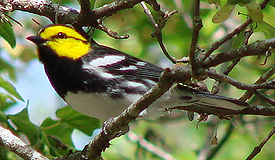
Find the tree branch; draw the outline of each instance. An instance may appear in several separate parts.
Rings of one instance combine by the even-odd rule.
[[[256,147],[254,149],[250,155],[246,158],[246,160],[250,160],[254,158],[259,152],[260,154],[260,152],[263,147],[270,139],[274,134],[275,132],[275,128],[274,126],[266,138]]]
[[[239,89],[245,90],[249,90],[264,89],[275,89],[275,80],[272,80],[264,83],[248,85],[240,82],[228,76],[219,74],[217,73],[215,73],[211,71],[206,71],[206,72],[210,78],[211,78],[225,82],[226,82],[234,86]]]
[[[245,29],[248,25],[252,23],[252,19],[249,17],[245,22],[236,28],[231,32],[226,35],[225,37],[218,41],[214,42],[211,46],[207,51],[208,52],[202,53],[197,57],[200,57],[199,61],[202,63],[210,56],[213,52],[214,51],[227,41],[231,39],[234,36],[238,34]],[[270,0],[267,0],[263,1],[260,5],[261,9],[264,9]]]
[[[10,11],[18,10],[36,14],[42,16],[44,16],[48,18],[54,23],[55,23],[56,18],[55,16],[58,11],[57,22],[63,24],[72,24],[76,22],[77,22],[78,16],[79,11],[75,9],[61,6],[60,5],[59,9],[57,4],[53,4],[51,1],[45,0],[37,0],[33,1],[25,0],[3,0],[1,4],[3,6],[11,6],[8,11],[12,12]]]
[[[273,75],[275,74],[275,66],[273,66],[273,67],[261,76],[254,84],[258,84],[263,83],[269,78]],[[239,99],[244,101],[246,100],[250,98],[252,98],[250,97],[254,94],[253,93],[252,91],[246,91],[245,94]]]
[[[86,148],[83,152],[84,153],[84,157],[89,158],[95,158],[100,157],[102,151],[109,147],[109,141],[124,134],[123,130],[128,127],[128,125],[130,122],[138,117],[140,113],[160,97],[172,86],[173,82],[171,78],[173,74],[172,73],[169,69],[166,69],[162,75],[159,81],[156,86],[149,90],[145,95],[135,102],[130,105],[120,116],[113,118],[109,119],[105,126],[103,128],[100,133]]]
[[[146,0],[147,3],[152,6],[153,9],[158,13],[159,17],[158,24],[155,20],[149,9],[147,7],[144,2],[141,2],[141,6],[143,7],[144,11],[147,15],[149,19],[154,27],[154,31],[151,35],[153,36],[151,37],[156,37],[162,50],[164,54],[171,62],[175,64],[176,63],[181,60],[178,60],[174,57],[169,54],[163,42],[162,35],[162,30],[166,24],[167,20],[174,14],[177,13],[177,10],[175,10],[171,12],[166,11],[160,7],[156,0]]]
[[[82,13],[79,21],[79,11],[73,8],[71,8],[60,6],[58,9],[58,5],[51,2],[52,1],[46,0],[36,0],[32,1],[26,0],[2,0],[2,2],[0,2],[1,8],[11,12],[15,10],[25,11],[31,13],[47,17],[48,18],[54,23],[55,23],[55,16],[57,12],[58,14],[57,19],[58,23],[63,24],[74,24],[78,22],[79,24],[77,25],[88,26],[94,26],[97,19],[104,17],[109,16],[119,11],[124,9],[131,8],[135,5],[141,2],[143,0],[130,0],[118,1],[108,4],[105,5],[96,9],[92,10],[90,15],[86,14],[88,10],[87,8],[91,6],[85,6],[90,3],[88,1],[82,0],[80,4],[81,4],[83,12]]]
[[[266,55],[266,52],[270,52],[268,51],[272,48],[275,48],[275,38],[271,38],[263,41],[258,41],[248,45],[242,47],[237,49],[228,50],[224,52],[219,53],[214,55],[209,56],[202,64],[201,67],[206,68],[208,68],[216,66],[222,63],[234,60],[242,57],[251,56],[255,56]]]
[[[40,153],[35,150],[20,139],[16,136],[9,130],[1,126],[0,127],[0,144],[8,148],[13,152],[22,158],[26,160],[31,160],[35,159],[44,160],[49,160]]]
[[[200,0],[195,0],[193,5],[194,5],[193,23],[193,27],[192,40],[190,46],[190,50],[189,55],[190,63],[192,67],[192,72],[195,76],[196,78],[197,73],[197,69],[200,68],[200,63],[197,63],[197,55],[196,51],[198,38],[199,36],[199,32],[202,27],[203,26],[202,21],[200,17]]]
[[[142,147],[154,154],[156,156],[157,156],[162,159],[169,160],[177,160],[173,157],[168,153],[161,148],[159,148],[153,144],[147,141],[142,137],[139,136],[132,132],[129,132],[128,135],[127,135],[130,140],[138,144]]]
[[[95,137],[95,139],[85,147],[85,148],[81,153],[77,152],[74,154],[70,153],[58,159],[68,160],[69,159],[75,159],[80,156],[85,158],[100,159],[101,152],[110,146],[109,141],[124,134],[128,131],[128,124],[132,121],[137,118],[142,111],[148,107],[155,101],[163,95],[172,85],[179,77],[183,82],[190,78],[190,68],[187,66],[180,69],[176,69],[171,71],[170,69],[166,69],[163,73],[157,85],[152,88],[143,96],[138,100],[130,105],[122,114],[114,118],[112,118],[106,121],[99,135]],[[179,72],[185,76],[180,77]]]

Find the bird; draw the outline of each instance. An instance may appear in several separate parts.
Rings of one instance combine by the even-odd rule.
[[[117,116],[121,113],[132,103],[141,97],[157,83],[161,74],[165,70],[157,66],[112,48],[99,44],[92,39],[87,39],[85,34],[79,32],[70,25],[60,24],[51,24],[43,27],[36,35],[28,36],[26,39],[34,43],[37,47],[38,60],[44,65],[45,72],[52,86],[60,97],[75,110],[86,115],[102,120],[106,120],[112,117]],[[201,91],[182,85],[177,84],[168,91],[159,99],[142,112],[140,113],[140,117],[157,117],[166,114],[167,108],[171,108],[177,106],[188,106],[193,105],[219,108],[233,110],[240,110],[250,105],[248,103],[232,98]]]

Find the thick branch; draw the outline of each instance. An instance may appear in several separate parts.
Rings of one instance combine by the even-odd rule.
[[[26,160],[31,160],[35,159],[44,160],[48,160],[48,159],[25,143],[11,132],[11,131],[1,126],[0,127],[0,144],[8,148],[19,156]]]
[[[96,137],[95,138],[92,143],[89,144],[84,153],[86,158],[95,158],[100,157],[102,151],[109,147],[109,141],[114,138],[123,134],[125,133],[121,133],[121,129],[127,127],[130,122],[138,117],[140,113],[160,97],[171,87],[173,83],[171,80],[172,75],[170,70],[166,70],[163,74],[163,75],[160,79],[159,83],[149,91],[142,97],[137,101],[132,104],[119,116],[109,120],[107,125],[102,129],[100,134]]]
[[[73,24],[79,21],[78,20],[79,11],[73,8],[71,8],[60,6],[58,10],[58,6],[57,4],[53,4],[51,1],[47,0],[32,0],[34,1],[26,0],[3,0],[0,2],[1,8],[1,9],[6,8],[5,12],[6,11],[11,11],[18,10],[36,14],[47,17],[48,18],[54,23],[55,23],[55,16],[57,12],[58,11],[58,14],[57,19],[58,23],[65,24]],[[83,26],[93,26],[96,20],[103,17],[109,16],[119,11],[124,9],[131,8],[135,5],[141,2],[143,0],[125,0],[123,1],[117,1],[103,6],[92,11],[92,15],[83,14],[81,17],[82,20],[85,19],[86,21],[80,21],[80,24],[81,22]],[[83,11],[87,12],[87,5]],[[88,4],[84,1],[80,1],[85,3],[83,4]]]
[[[37,0],[33,1],[25,0],[2,0],[4,1],[0,4],[3,6],[11,6],[10,10],[6,10],[8,11],[12,11],[17,10],[24,11],[47,17],[48,18],[54,23],[56,18],[55,16],[57,12],[58,12],[59,16],[58,14],[57,19],[58,23],[66,23],[71,24],[77,22],[79,10],[78,12],[76,9],[64,7],[60,6],[58,11],[58,7],[58,5],[57,4],[53,4],[51,1],[47,0]]]
[[[190,63],[192,67],[192,71],[196,76],[197,69],[201,66],[198,66],[197,59],[197,57],[196,48],[199,35],[199,32],[202,27],[202,21],[200,17],[200,0],[195,0],[194,2],[194,6],[193,23],[193,27],[192,40],[190,46],[190,50],[189,55]]]
[[[163,95],[172,85],[176,81],[181,81],[183,82],[191,78],[189,65],[184,67],[180,68],[174,70],[166,69],[162,75],[157,85],[148,91],[145,95],[135,102],[128,107],[122,114],[117,117],[108,120],[103,124],[105,124],[100,133],[91,143],[86,146],[82,153],[77,152],[74,154],[70,153],[58,159],[61,160],[77,159],[77,157],[84,157],[88,159],[100,159],[101,152],[110,146],[109,141],[124,134],[128,131],[128,124],[132,121],[137,118],[142,111],[148,107],[155,101]]]

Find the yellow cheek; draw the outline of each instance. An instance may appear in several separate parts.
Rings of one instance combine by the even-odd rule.
[[[78,41],[74,39],[70,39],[69,38],[65,39],[60,39],[52,41],[48,41],[46,45],[47,45],[52,49],[53,49],[56,54],[60,57],[64,57],[75,60],[79,58],[88,53],[90,49],[90,45],[89,43],[85,43],[82,41]]]

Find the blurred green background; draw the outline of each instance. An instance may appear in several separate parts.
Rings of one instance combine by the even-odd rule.
[[[58,138],[70,147],[80,149],[93,138],[73,128],[71,124],[72,119],[60,120],[62,116],[55,114],[56,110],[66,105],[57,95],[51,87],[44,73],[42,64],[37,61],[36,47],[24,38],[35,33],[42,28],[31,20],[33,18],[43,26],[52,23],[44,17],[24,12],[17,11],[7,14],[22,23],[24,28],[11,21],[16,40],[16,44],[13,49],[2,37],[0,41],[0,73],[2,78],[12,84],[24,100],[20,101],[15,92],[9,93],[0,83],[1,111],[1,121],[2,125],[12,128],[8,122],[9,118],[17,122],[23,120],[15,116],[26,107],[28,108],[21,114],[28,115],[35,129],[28,134],[23,130],[13,129],[19,134],[35,135],[35,139],[40,141],[31,144],[48,156],[57,156],[67,152],[51,144],[49,136],[58,130],[61,132],[53,136],[65,134]],[[245,159],[252,151],[267,135],[272,128],[275,121],[274,117],[248,116],[236,117],[229,121],[221,120],[214,116],[210,116],[208,120],[199,124],[197,129],[197,120],[190,122],[184,112],[179,113],[175,112],[172,115],[155,120],[140,120],[132,123],[130,133],[111,141],[111,146],[103,154],[104,159],[162,159],[153,152],[133,140],[133,135],[137,135],[141,139],[151,143],[176,159],[207,159],[210,150],[215,150],[216,146],[211,146],[210,142],[216,130],[221,148],[213,158],[218,160]],[[113,39],[100,30],[95,30],[92,37],[100,44],[111,47],[158,65],[164,68],[169,67],[175,67],[163,54],[156,40],[150,36],[154,29],[140,5],[136,5],[134,8],[121,11],[105,19],[104,24],[110,29],[117,32],[121,35],[129,33],[130,38],[123,40]],[[170,18],[162,32],[164,44],[171,55],[179,59],[188,55],[192,34],[192,1],[170,0],[160,0],[159,2],[164,9],[171,11],[175,9],[179,12]],[[206,0],[202,0],[200,8],[203,27],[200,32],[198,45],[207,50],[212,43],[222,38],[246,20],[246,7],[236,6],[229,19],[219,24],[214,24],[211,20],[218,8],[214,5],[209,4]],[[264,66],[264,57],[244,57],[228,76],[247,84],[253,83],[265,72],[274,65],[274,55],[271,55]],[[263,29],[272,37],[274,33],[273,26],[275,26],[274,15],[275,11],[274,7],[268,5],[263,11],[264,21],[271,26],[256,30],[250,39],[249,43],[266,39]],[[273,137],[255,158],[257,160],[273,160],[275,155],[274,148],[275,142]],[[224,83],[219,94],[238,99],[244,92]],[[89,119],[94,123],[84,127],[89,127],[88,132],[92,133],[95,128],[99,128],[101,123],[94,119]],[[68,1],[63,0],[61,5],[79,8],[77,1]],[[233,39],[227,42],[215,52],[224,51],[231,48]],[[94,4],[94,8],[113,2],[110,0],[97,0]],[[221,73],[231,63],[226,63],[214,68]],[[252,104],[264,104],[256,96],[248,101]],[[2,154],[10,158],[15,156],[11,153],[1,150]],[[215,81],[207,79],[205,82],[210,89]],[[270,97],[274,100],[274,91],[264,91]],[[228,139],[224,143],[220,142],[227,135]],[[73,132],[73,143],[69,141]],[[156,19],[158,14],[151,10]],[[31,125],[27,121],[22,125]],[[227,2],[222,0],[222,5]],[[243,13],[238,16],[237,12]]]

